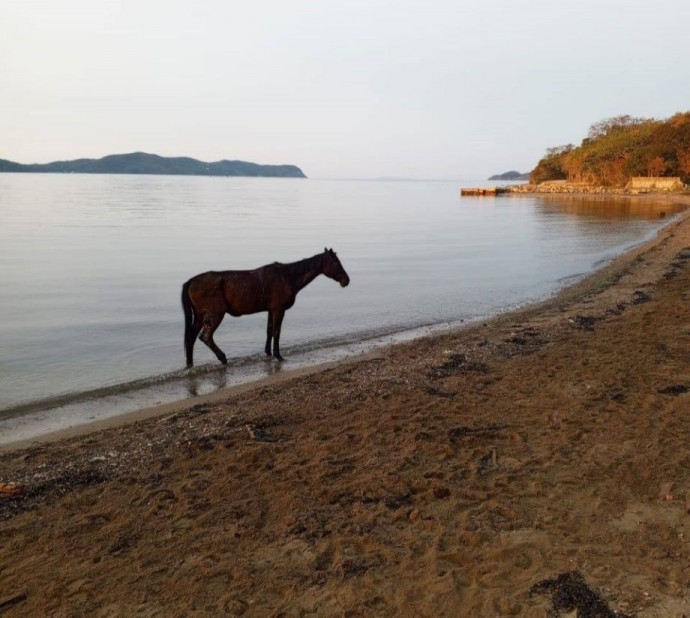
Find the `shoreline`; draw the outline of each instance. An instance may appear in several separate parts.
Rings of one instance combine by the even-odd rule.
[[[192,395],[173,400],[164,396],[162,402],[98,416],[93,420],[77,420],[78,424],[44,430],[33,436],[0,443],[0,454],[41,444],[81,435],[179,411],[192,406],[219,403],[227,396],[265,385],[269,385],[305,375],[309,375],[345,363],[355,362],[380,353],[390,346],[427,337],[435,337],[473,327],[476,323],[494,320],[502,316],[539,307],[545,303],[554,302],[572,286],[577,285],[591,277],[596,277],[606,264],[585,275],[580,283],[569,284],[543,299],[527,303],[523,305],[466,322],[462,320],[452,323],[432,324],[374,337],[360,344],[363,349],[334,360],[318,360],[313,364],[297,360],[295,368],[280,366],[273,368],[268,373],[263,367],[243,376],[232,376],[237,382],[200,395]],[[565,202],[580,198],[594,201],[621,199],[633,205],[641,205],[650,208],[661,208],[664,203],[675,206],[690,207],[690,196],[686,197],[675,194],[627,195],[596,195],[583,193],[562,195],[540,195],[546,199],[551,198]],[[108,405],[108,399],[126,398],[128,393],[117,394],[120,385],[94,390],[107,392],[102,396],[64,395],[65,403],[45,409],[49,410],[75,405],[86,410],[89,406]],[[609,265],[641,246],[655,242],[654,238],[663,231],[663,227],[650,240],[644,240],[619,256],[605,261]],[[658,214],[661,218],[667,216],[666,211],[660,210]],[[671,217],[684,216],[682,212],[671,213]],[[23,405],[35,407],[35,401]],[[18,415],[17,419],[20,423],[25,415]],[[532,195],[532,193],[517,193],[514,195]],[[188,376],[178,376],[178,382]]]
[[[690,432],[686,410],[690,389],[687,346],[690,340],[690,218],[689,211],[638,246],[549,299],[471,325],[392,346],[296,375],[285,371],[273,382],[244,385],[202,401],[108,428],[0,453],[0,482],[17,483],[18,496],[0,499],[0,516],[9,541],[0,547],[1,599],[13,592],[27,592],[10,614],[205,614],[452,615],[461,607],[469,615],[544,616],[557,605],[538,585],[557,575],[575,571],[612,611],[644,617],[679,616],[690,611],[690,572],[686,569],[690,535],[690,462],[686,447]]]
[[[369,336],[356,341],[351,337],[339,346],[321,348],[319,354],[312,353],[312,358],[304,358],[297,355],[291,356],[287,363],[277,364],[271,360],[266,361],[263,356],[251,366],[228,369],[220,365],[207,367],[208,371],[198,375],[177,374],[171,384],[193,379],[211,381],[212,377],[226,371],[231,372],[224,381],[227,385],[196,395],[181,395],[177,398],[105,414],[91,420],[81,421],[77,419],[69,426],[40,431],[26,438],[8,439],[4,435],[0,442],[0,453],[36,446],[44,442],[52,442],[178,411],[196,405],[216,403],[233,394],[265,385],[275,384],[305,375],[309,375],[345,363],[367,358],[389,347],[465,327],[501,314],[500,312],[468,320],[464,319],[421,325]],[[0,410],[0,433],[4,422],[16,421],[20,426],[27,416],[39,416],[51,411],[63,411],[65,407],[89,409],[95,406],[106,408],[115,401],[113,408],[121,406],[123,400],[146,389],[152,390],[158,387],[157,383],[152,386],[129,389],[121,392],[122,384],[55,398],[66,402],[40,408],[41,401],[28,403],[6,410]],[[27,424],[40,426],[43,420],[32,420]],[[165,398],[168,394],[167,390],[156,396]],[[28,412],[13,413],[26,407]],[[13,427],[9,430],[17,433],[17,428]]]
[[[52,443],[71,438],[84,436],[107,429],[116,428],[182,411],[200,405],[213,405],[221,403],[228,398],[264,386],[274,386],[293,379],[314,374],[348,361],[339,360],[291,370],[286,370],[248,382],[220,389],[211,393],[194,396],[170,402],[145,407],[102,419],[44,433],[37,437],[0,444],[0,455],[14,451],[40,446],[45,443]],[[353,357],[352,362],[374,354],[374,351]]]

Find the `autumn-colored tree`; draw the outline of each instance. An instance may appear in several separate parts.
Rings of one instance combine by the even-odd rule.
[[[659,175],[680,176],[686,182],[690,181],[690,112],[679,113],[664,121],[622,115],[600,121],[591,126],[588,135],[577,149],[571,145],[549,148],[531,174],[530,181],[535,183],[556,179],[565,179],[597,185],[621,186],[627,183],[632,176]]]
[[[613,132],[626,129],[632,126],[643,124],[649,122],[653,122],[653,119],[637,117],[633,117],[629,115],[620,115],[596,122],[589,128],[588,137],[589,140],[600,138]]]
[[[649,176],[652,177],[662,176],[667,168],[667,164],[664,159],[660,156],[656,156],[650,160],[647,164],[647,171]]]
[[[677,158],[678,162],[679,171],[685,176],[690,176],[690,151],[686,151],[679,154]]]
[[[567,176],[562,164],[564,156],[573,150],[574,146],[571,144],[563,146],[555,147],[547,149],[546,155],[540,161],[537,166],[530,174],[530,183],[537,184],[549,180],[565,180]]]

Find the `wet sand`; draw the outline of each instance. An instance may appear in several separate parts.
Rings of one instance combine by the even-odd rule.
[[[357,360],[225,393],[219,398],[182,409],[158,410],[155,416],[104,429],[0,454],[0,483],[16,483],[17,494],[0,497],[0,615],[185,616],[197,615],[294,616],[526,616],[571,615],[579,615],[681,616],[690,613],[690,416],[690,218],[684,216],[653,240],[547,302],[472,327],[387,348]]]

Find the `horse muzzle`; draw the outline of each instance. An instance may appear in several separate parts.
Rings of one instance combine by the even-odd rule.
[[[346,287],[349,285],[350,281],[349,275],[348,277],[346,274],[346,276],[340,279],[339,282],[341,286],[342,287]]]

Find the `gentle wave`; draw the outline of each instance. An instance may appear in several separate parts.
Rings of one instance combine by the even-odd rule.
[[[73,404],[82,403],[108,397],[127,395],[157,387],[164,387],[177,383],[198,381],[229,374],[242,369],[243,375],[252,374],[252,369],[265,368],[266,363],[278,363],[262,353],[249,356],[228,359],[228,364],[224,366],[216,362],[208,363],[106,386],[39,399],[0,409],[0,419],[6,419],[38,411],[45,411]],[[426,323],[410,327],[396,326],[350,334],[344,337],[328,337],[306,344],[291,346],[282,350],[287,359],[287,367],[296,362],[300,364],[310,364],[324,358],[310,354],[318,351],[325,352],[332,359],[335,353],[340,352],[337,356],[346,356],[353,351],[345,349],[349,346],[367,347],[376,344],[386,338],[401,340],[417,336],[422,329],[426,332],[450,327],[453,323]],[[188,393],[192,396],[199,393]]]

